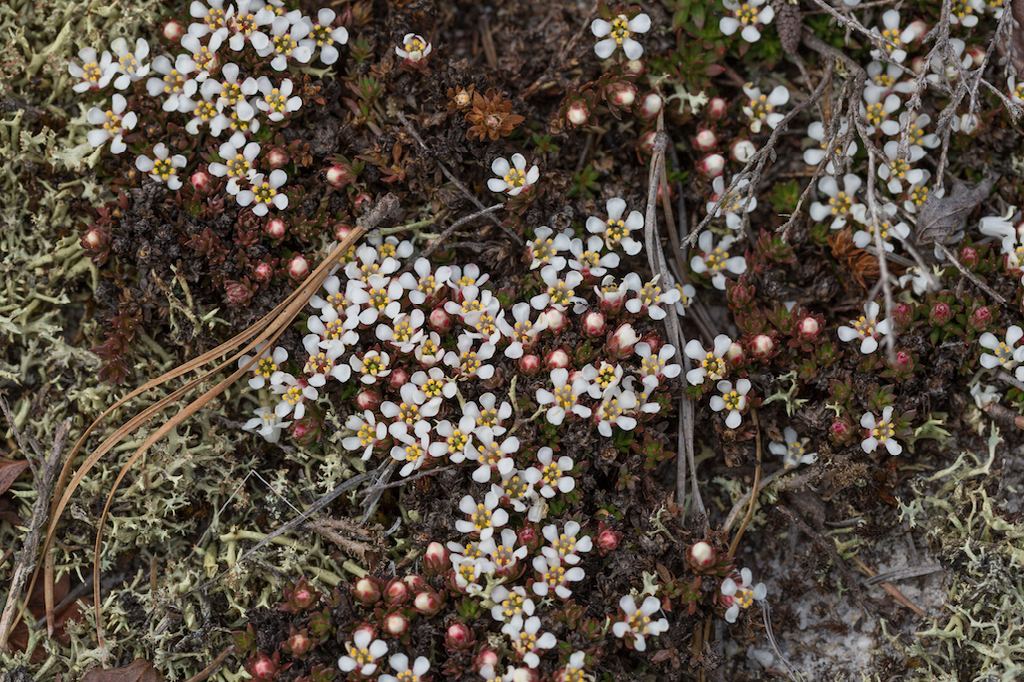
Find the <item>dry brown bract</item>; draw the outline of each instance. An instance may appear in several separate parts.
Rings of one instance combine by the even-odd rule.
[[[476,138],[482,140],[489,138],[493,140],[510,135],[518,124],[525,120],[523,116],[511,113],[512,103],[503,99],[501,93],[497,93],[492,89],[488,89],[487,93],[483,96],[476,92],[473,97],[473,109],[466,114],[466,120],[472,124],[467,133],[467,137],[470,141]]]
[[[475,84],[470,84],[467,89],[458,86],[454,89],[448,89],[447,94],[450,100],[447,106],[447,113],[452,114],[458,111],[464,110],[472,104],[475,88]]]

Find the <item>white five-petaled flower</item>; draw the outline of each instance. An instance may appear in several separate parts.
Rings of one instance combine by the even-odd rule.
[[[867,453],[873,453],[880,444],[884,446],[890,455],[895,456],[902,454],[902,447],[895,439],[895,427],[892,420],[893,406],[886,406],[883,410],[881,420],[877,422],[874,414],[870,412],[865,413],[860,420],[860,425],[870,433],[862,443],[863,450]]]
[[[386,377],[391,374],[390,363],[390,358],[387,353],[374,350],[369,350],[361,357],[355,354],[351,356],[349,361],[352,369],[361,374],[360,381],[366,384],[374,384],[379,379]]]
[[[808,127],[807,133],[809,137],[819,143],[819,148],[810,148],[804,151],[804,161],[806,165],[817,166],[827,157],[826,172],[830,174],[835,174],[835,166],[834,157],[839,154],[844,154],[851,157],[857,153],[858,147],[856,142],[851,140],[844,146],[842,141],[846,139],[849,129],[849,123],[843,119],[835,136],[828,136],[828,132],[823,123],[819,121],[812,122]]]
[[[900,29],[900,16],[897,10],[888,10],[882,14],[882,28],[876,27],[871,30],[876,37],[876,47],[870,51],[873,59],[882,59],[882,54],[887,54],[894,61],[902,64],[908,55],[902,47],[906,41],[905,37],[910,39],[909,29],[904,31]]]
[[[639,374],[643,383],[652,383],[656,387],[660,382],[661,377],[672,378],[679,376],[682,366],[676,363],[669,364],[669,361],[676,355],[676,348],[671,344],[663,344],[657,354],[653,353],[650,344],[641,341],[635,348],[635,352],[641,359]]]
[[[204,99],[215,102],[219,112],[227,108],[235,108],[239,117],[245,120],[251,119],[255,112],[246,98],[255,94],[258,89],[257,80],[250,76],[240,83],[238,82],[239,66],[233,63],[228,63],[221,68],[221,75],[224,79],[223,83],[210,77],[204,80],[199,90]]]
[[[137,116],[135,112],[124,113],[127,102],[121,94],[114,94],[112,98],[112,109],[105,111],[96,107],[91,107],[87,113],[87,120],[92,124],[100,127],[87,133],[87,138],[92,147],[98,147],[111,139],[110,152],[117,154],[127,149],[122,137],[126,132],[134,129],[137,122]]]
[[[865,222],[866,209],[864,205],[857,201],[855,196],[862,184],[861,178],[857,175],[850,173],[843,176],[843,189],[832,175],[826,175],[819,180],[818,190],[829,198],[827,202],[814,202],[810,208],[811,218],[816,221],[823,221],[832,216],[830,227],[833,231],[842,229],[850,218],[858,222]]]
[[[637,294],[636,298],[628,299],[625,305],[627,311],[635,314],[645,311],[652,320],[662,320],[667,316],[667,312],[662,306],[672,305],[678,301],[680,293],[675,287],[664,290],[659,284],[660,274],[655,276],[652,281],[642,284],[639,276],[631,272],[624,277],[628,287]]]
[[[511,323],[503,317],[498,318],[497,323],[502,335],[511,342],[504,352],[505,356],[512,359],[517,359],[523,356],[525,350],[531,347],[535,341],[538,334],[547,327],[547,320],[542,314],[536,323],[530,321],[531,306],[525,302],[520,302],[513,305],[512,310],[513,323]]]
[[[807,453],[803,442],[798,436],[797,432],[791,427],[786,427],[784,431],[785,443],[775,442],[774,441],[769,444],[769,450],[774,454],[783,457],[784,468],[789,469],[804,464],[809,464],[813,463],[817,460],[817,456],[815,452]]]
[[[427,421],[419,421],[414,424],[411,434],[407,422],[396,422],[389,430],[396,441],[390,453],[393,459],[405,463],[399,473],[403,477],[407,477],[422,466],[429,455],[431,426]]]
[[[424,313],[418,309],[413,309],[411,313],[400,313],[390,320],[390,324],[381,324],[377,326],[375,334],[378,339],[386,342],[397,349],[399,353],[407,354],[412,352],[423,336],[424,332],[423,325],[425,318]]]
[[[882,147],[887,163],[880,164],[877,171],[878,177],[887,182],[887,187],[892,195],[899,195],[903,190],[903,181],[913,184],[918,183],[923,175],[923,170],[911,167],[925,155],[924,149],[917,145],[911,145],[908,149],[906,157],[899,154],[899,142],[895,140],[890,140]]]
[[[346,363],[340,363],[336,362],[345,350],[343,346],[336,344],[328,344],[327,348],[321,348],[322,339],[317,333],[306,334],[303,340],[303,345],[309,356],[304,366],[303,371],[310,385],[318,388],[324,386],[328,377],[333,378],[341,382],[347,382],[351,374],[351,367]]]
[[[293,59],[303,64],[308,63],[312,57],[311,47],[302,40],[310,34],[311,26],[303,22],[294,23],[286,16],[278,16],[273,21],[268,42],[261,47],[256,47],[257,54],[261,57],[266,57],[273,54],[270,65],[275,71],[283,71],[287,68],[289,60]]]
[[[612,252],[601,254],[604,243],[603,239],[597,235],[591,235],[586,242],[579,238],[571,240],[569,248],[574,257],[568,261],[571,269],[580,271],[585,277],[603,277],[607,272],[608,268],[614,268],[618,266],[621,257],[616,253]]]
[[[765,4],[765,0],[747,0],[741,3],[734,0],[724,0],[725,9],[731,12],[733,16],[721,17],[719,24],[719,29],[724,35],[731,36],[738,30],[742,31],[741,36],[746,42],[753,43],[760,39],[761,33],[758,26],[769,24],[773,20],[775,12],[771,5],[760,7]]]
[[[267,214],[271,205],[280,210],[285,209],[288,205],[288,199],[287,195],[277,190],[287,181],[287,175],[283,169],[277,169],[271,172],[268,179],[264,179],[264,174],[258,172],[251,177],[249,189],[237,192],[236,198],[239,205],[244,207],[253,204],[252,212],[256,215],[261,217]]]
[[[542,548],[542,554],[550,560],[557,560],[570,565],[576,565],[580,560],[579,553],[589,552],[592,548],[592,539],[586,535],[578,537],[581,527],[578,522],[571,520],[564,525],[561,533],[555,524],[546,525],[542,530],[543,536],[551,544]]]
[[[861,249],[875,245],[874,230],[878,228],[883,243],[883,247],[887,252],[891,252],[895,249],[889,237],[894,236],[902,241],[906,240],[910,233],[910,227],[904,222],[899,222],[894,225],[881,216],[892,216],[897,212],[894,204],[890,203],[883,206],[879,211],[880,215],[878,224],[870,226],[866,229],[861,229],[855,232],[853,236],[854,245]]]
[[[613,633],[618,638],[624,638],[627,634],[633,637],[633,647],[638,651],[642,652],[646,650],[646,636],[657,636],[669,629],[668,619],[662,618],[652,621],[651,616],[661,608],[661,601],[655,596],[647,596],[639,609],[631,595],[624,595],[618,603],[625,616],[624,620],[614,623],[612,627]]]
[[[342,672],[349,672],[356,670],[360,675],[371,676],[376,672],[378,665],[376,661],[387,653],[388,647],[386,643],[381,640],[374,640],[369,630],[360,628],[354,633],[352,641],[346,642],[345,646],[348,654],[339,658],[338,665]]]
[[[286,115],[301,108],[303,102],[299,96],[292,96],[293,86],[291,79],[286,78],[277,87],[267,76],[262,76],[256,80],[258,90],[264,96],[256,101],[256,106],[265,113],[270,121],[277,122],[283,120]]]
[[[73,61],[69,63],[68,71],[71,76],[82,80],[72,87],[73,92],[80,93],[105,87],[115,73],[111,70],[112,58],[108,51],[104,51],[98,59],[96,50],[90,47],[80,49],[77,56],[82,62],[81,66]]]
[[[456,370],[459,379],[464,380],[475,377],[485,380],[490,379],[494,374],[495,369],[493,365],[483,364],[492,358],[496,350],[495,344],[485,340],[477,350],[473,349],[475,339],[467,334],[463,334],[458,337],[457,346],[458,353],[450,350],[444,357],[444,363]]]
[[[612,425],[622,430],[628,431],[636,428],[637,420],[630,414],[638,407],[638,399],[631,387],[632,377],[627,377],[622,385],[613,385],[605,394],[601,402],[594,411],[594,419],[597,423],[599,432],[604,437],[612,437]]]
[[[476,460],[479,466],[472,475],[473,480],[479,483],[485,483],[491,480],[493,474],[496,473],[503,477],[507,475],[514,469],[515,463],[511,456],[519,450],[520,440],[513,436],[507,438],[499,444],[496,440],[492,430],[486,426],[475,431],[477,443],[475,447],[476,453]]]
[[[621,46],[625,55],[628,60],[637,60],[643,55],[643,46],[631,37],[637,33],[646,33],[651,27],[650,16],[640,13],[631,19],[627,18],[625,14],[620,14],[610,21],[598,18],[592,22],[591,29],[594,36],[598,38],[605,38],[596,43],[594,48],[598,58],[607,59],[612,55],[617,47]]]
[[[784,115],[774,111],[775,107],[788,103],[790,96],[788,89],[781,85],[774,87],[768,95],[762,94],[759,88],[753,87],[753,83],[748,83],[742,88],[749,101],[742,107],[742,111],[749,118],[749,127],[752,133],[760,133],[763,124],[774,130],[783,119]]]
[[[746,272],[747,266],[744,256],[729,257],[729,248],[738,240],[732,235],[727,235],[720,240],[717,246],[714,245],[714,234],[709,230],[702,233],[698,240],[698,247],[701,253],[691,259],[691,269],[696,273],[700,274],[706,272],[710,274],[712,283],[715,288],[724,291],[726,287],[726,279],[724,272],[739,274]]]
[[[452,271],[449,266],[439,266],[435,271],[428,260],[424,258],[419,258],[412,264],[416,275],[410,272],[403,273],[398,280],[408,292],[410,302],[415,305],[422,305],[429,299],[433,298],[448,281]]]
[[[444,440],[436,441],[430,445],[430,456],[435,457],[448,456],[453,463],[457,464],[465,461],[476,426],[475,420],[470,416],[464,414],[455,425],[445,419],[434,426],[434,430],[437,435]]]
[[[271,378],[271,388],[275,394],[281,395],[282,399],[275,408],[275,413],[282,418],[294,412],[294,418],[297,420],[302,418],[305,412],[304,400],[316,400],[319,394],[316,388],[308,383],[305,379],[298,378],[282,371],[277,371]]]
[[[728,336],[720,334],[714,340],[711,352],[705,351],[700,342],[692,338],[683,349],[686,356],[701,363],[697,367],[687,372],[686,377],[688,382],[693,385],[703,384],[706,378],[716,381],[720,380],[727,376],[729,368],[725,357],[733,343]]]
[[[861,104],[861,115],[864,119],[865,125],[865,131],[867,135],[873,135],[889,117],[893,113],[901,106],[901,99],[888,88],[870,84],[865,87]]]
[[[575,566],[567,570],[563,567],[562,562],[557,556],[535,556],[532,563],[533,567],[540,575],[539,579],[534,583],[532,588],[535,594],[541,597],[546,597],[551,593],[564,600],[572,596],[572,592],[567,583],[581,581],[585,576],[585,572],[581,567]]]
[[[872,354],[878,347],[878,338],[889,333],[892,323],[888,318],[878,323],[877,319],[880,309],[878,302],[871,301],[865,307],[865,315],[860,316],[857,320],[851,322],[852,326],[839,326],[837,333],[841,341],[848,342],[857,340],[861,341],[860,350],[863,354]]]
[[[392,669],[398,676],[386,674],[380,675],[379,682],[420,682],[421,678],[430,670],[430,664],[428,659],[424,656],[420,656],[416,658],[410,670],[408,657],[402,653],[398,653],[390,657],[389,662]],[[322,13],[326,10],[320,10]]]
[[[508,623],[517,616],[524,616],[529,617],[533,615],[535,608],[534,602],[527,594],[525,587],[519,586],[513,587],[511,590],[504,585],[499,585],[492,592],[491,600],[496,604],[491,609],[492,618],[496,621]]]
[[[189,12],[190,16],[201,21],[190,24],[188,28],[188,34],[198,38],[213,34],[219,36],[222,40],[228,36],[228,29],[226,25],[227,14],[224,8],[224,0],[208,0],[209,7],[198,0],[193,0],[190,5]],[[250,2],[253,0],[243,0],[243,2]]]
[[[308,37],[300,42],[311,49],[320,48],[319,58],[322,63],[329,66],[335,63],[340,55],[335,43],[342,45],[347,44],[349,37],[348,30],[344,26],[332,27],[337,14],[329,8],[321,8],[318,12],[316,22],[306,16],[302,20],[310,26]]]
[[[949,20],[951,25],[961,25],[967,28],[971,28],[977,25],[979,21],[977,14],[982,12],[984,8],[984,4],[983,0],[959,0],[952,4]]]
[[[340,346],[343,352],[348,347],[358,342],[359,337],[354,328],[358,325],[358,317],[354,314],[341,317],[336,308],[328,304],[320,305],[321,314],[308,317],[306,325],[308,330],[321,337],[320,347],[326,349],[335,346]],[[342,312],[346,313],[345,308],[341,308]],[[329,288],[325,282],[325,288]]]
[[[524,473],[526,481],[531,484],[540,486],[540,494],[547,499],[554,498],[556,489],[563,494],[571,492],[575,486],[575,480],[566,473],[573,468],[574,464],[572,458],[564,455],[555,460],[553,456],[553,450],[549,447],[545,446],[540,448],[537,454],[537,459],[541,467],[529,467]]]
[[[501,424],[511,416],[513,410],[510,402],[504,401],[498,407],[496,395],[489,393],[479,396],[479,408],[474,401],[467,402],[463,409],[463,414],[471,417],[476,424],[475,429],[486,427],[490,428],[495,435],[502,435],[506,430]]]
[[[500,534],[500,545],[493,537],[480,543],[480,548],[495,566],[498,573],[507,576],[520,560],[524,559],[528,553],[528,548],[524,545],[520,545],[517,549],[518,535],[514,530],[505,527]]]
[[[166,112],[176,112],[185,113],[193,106],[190,97],[197,91],[198,83],[192,76],[194,72],[194,66],[185,54],[180,54],[173,63],[168,57],[161,55],[155,58],[152,63],[152,70],[161,77],[152,76],[146,82],[147,91],[150,96],[155,97],[162,95],[166,97],[162,105],[162,110]]]
[[[539,178],[539,169],[537,165],[533,165],[527,171],[527,163],[525,158],[522,154],[516,153],[511,156],[511,164],[503,157],[496,158],[491,165],[491,170],[497,177],[489,179],[487,183],[489,189],[493,192],[503,192],[511,196],[516,196],[529,187],[536,183]]]
[[[644,226],[644,217],[639,211],[631,211],[624,221],[622,216],[628,206],[623,199],[616,197],[608,200],[606,204],[607,218],[603,220],[592,216],[587,219],[586,228],[590,233],[602,236],[608,249],[612,249],[621,244],[624,251],[629,255],[636,255],[642,248],[642,244],[631,237],[629,233]]]
[[[469,520],[456,520],[456,531],[463,533],[478,533],[481,541],[485,540],[493,536],[495,529],[504,526],[508,521],[508,514],[505,510],[498,508],[499,498],[494,492],[489,492],[485,495],[483,503],[477,503],[471,495],[464,496],[460,502],[460,511],[469,516]]]
[[[751,387],[750,381],[744,377],[737,381],[735,386],[728,380],[719,381],[717,387],[721,395],[712,396],[709,402],[711,409],[716,412],[727,410],[726,426],[731,429],[735,429],[739,427],[742,418],[741,413],[745,410],[748,401],[747,395]]]
[[[257,360],[250,368],[251,377],[248,382],[249,387],[255,390],[262,389],[273,375],[280,370],[280,366],[288,359],[288,351],[281,347],[274,348],[272,353],[266,346],[266,342],[261,342],[255,349],[259,355]],[[247,354],[238,359],[238,368],[243,367],[254,357]]]
[[[576,288],[582,283],[583,275],[577,271],[573,270],[566,273],[564,278],[559,278],[558,270],[552,265],[547,265],[541,269],[541,277],[547,288],[543,293],[533,296],[530,300],[531,306],[538,311],[550,307],[563,311],[571,304],[582,303],[583,299],[575,295]]]
[[[989,370],[1000,366],[1010,372],[1024,357],[1024,346],[1017,348],[1016,344],[1024,337],[1024,331],[1019,325],[1011,325],[1007,330],[1005,341],[1001,341],[993,334],[989,332],[983,333],[979,339],[979,344],[990,352],[983,353],[980,357],[980,364]]]
[[[371,410],[367,410],[361,415],[355,413],[349,416],[345,424],[346,429],[353,431],[354,435],[346,437],[342,440],[343,447],[347,450],[364,450],[361,458],[364,462],[369,459],[375,446],[387,437],[387,425],[376,420],[376,415]]]
[[[589,389],[588,383],[582,374],[576,376],[570,384],[568,380],[568,371],[564,368],[555,368],[551,373],[553,392],[543,388],[537,389],[536,398],[539,405],[550,405],[546,414],[546,418],[549,423],[557,426],[562,424],[568,413],[572,413],[581,418],[588,418],[591,414],[591,409],[577,402],[579,397],[588,393]]]
[[[553,230],[545,225],[534,230],[535,239],[527,244],[527,255],[531,259],[530,270],[543,266],[553,266],[558,273],[565,268],[568,259],[557,254],[571,249],[571,230],[553,236]]]
[[[131,83],[142,79],[150,72],[150,65],[141,63],[149,54],[149,46],[147,41],[141,37],[137,39],[134,51],[133,52],[124,37],[117,37],[111,44],[111,49],[118,59],[110,64],[111,75],[116,75],[113,83],[115,88],[122,90],[128,88]]]
[[[539,664],[539,658],[538,651],[555,648],[557,641],[556,637],[551,633],[538,634],[541,622],[539,617],[533,616],[524,620],[521,615],[516,617],[502,627],[502,632],[509,636],[513,648],[530,669],[535,669]],[[527,675],[510,677],[510,680],[527,680]]]
[[[403,38],[402,45],[395,48],[396,55],[407,61],[414,63],[421,61],[428,56],[432,51],[432,44],[418,34],[409,33]]]
[[[730,229],[739,230],[742,225],[742,215],[757,209],[757,200],[755,196],[747,196],[749,190],[745,189],[751,184],[747,177],[740,178],[729,192],[725,193],[725,183],[722,175],[714,178],[712,185],[713,191],[712,201],[706,203],[706,209],[710,214],[713,210],[715,217],[725,216],[727,225]],[[716,209],[719,198],[723,199],[720,206]]]
[[[144,155],[137,156],[135,164],[137,169],[148,174],[153,180],[166,184],[170,190],[177,190],[183,185],[177,174],[177,169],[183,168],[188,164],[185,156],[177,154],[170,156],[168,146],[162,142],[156,145],[153,149],[154,159]]]
[[[229,194],[236,195],[242,190],[239,183],[243,181],[248,182],[257,174],[253,163],[260,152],[260,145],[256,142],[249,142],[241,151],[229,141],[221,145],[218,152],[224,163],[213,162],[208,165],[210,173],[218,177],[229,177],[226,189]]]
[[[191,65],[195,73],[195,80],[201,83],[210,78],[210,72],[216,68],[219,62],[217,51],[223,41],[219,33],[214,33],[210,39],[207,45],[203,45],[198,37],[190,34],[183,36],[181,44],[190,54],[181,55],[183,63]]]
[[[242,427],[244,431],[251,431],[255,430],[260,435],[268,442],[275,443],[279,441],[281,432],[292,423],[289,421],[283,421],[270,407],[264,406],[256,409],[254,412],[256,416],[248,420]]]
[[[728,623],[735,623],[741,608],[749,608],[755,601],[763,601],[767,595],[767,589],[764,583],[759,583],[751,589],[752,573],[749,568],[743,568],[740,572],[742,584],[737,584],[733,577],[726,578],[721,584],[720,591],[724,598],[722,602],[727,606],[725,618]]]

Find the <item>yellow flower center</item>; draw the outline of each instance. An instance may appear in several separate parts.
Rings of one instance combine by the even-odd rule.
[[[852,206],[852,200],[843,192],[841,191],[836,194],[836,196],[829,199],[829,204],[833,215],[844,215],[848,213]]]
[[[263,182],[253,190],[254,192],[256,201],[265,204],[271,204],[275,195],[278,194],[276,190],[270,187],[269,183]]]
[[[510,187],[517,188],[522,187],[525,183],[525,174],[517,169],[510,169],[508,173],[504,176],[504,180]]]
[[[270,358],[264,358],[258,362],[256,373],[265,378],[269,378],[277,369],[276,363]]]
[[[158,175],[162,180],[166,180],[171,176],[176,174],[176,169],[173,167],[170,159],[165,159],[161,160],[157,159],[155,163],[152,173]]]
[[[753,7],[746,3],[743,3],[736,11],[736,17],[744,26],[756,24],[758,16],[758,11]]]
[[[610,36],[620,45],[632,34],[628,29],[628,22],[624,16],[621,15],[613,21]]]

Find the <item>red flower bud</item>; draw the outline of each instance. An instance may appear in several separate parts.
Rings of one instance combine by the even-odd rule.
[[[446,334],[452,329],[453,321],[451,316],[442,308],[438,307],[431,312],[428,319],[428,323],[432,328],[436,330],[441,334]]]
[[[402,580],[398,579],[393,579],[387,583],[384,592],[384,598],[386,603],[390,605],[399,605],[405,603],[411,596],[408,588]]]
[[[416,595],[413,601],[413,608],[420,614],[429,616],[437,614],[441,609],[444,603],[443,598],[437,593],[431,590],[420,592]]]
[[[832,441],[838,445],[844,445],[851,441],[857,433],[851,421],[848,418],[844,417],[833,421],[829,430],[829,436]]]
[[[281,168],[288,164],[290,160],[286,152],[278,148],[273,148],[269,150],[264,158],[268,166],[273,170]]]
[[[765,334],[758,334],[751,339],[749,346],[750,354],[754,357],[761,359],[769,357],[772,353],[775,347],[775,342],[771,337]]]
[[[535,526],[531,525],[526,525],[518,533],[518,539],[521,545],[527,547],[529,552],[535,552],[540,546],[542,539]]]
[[[698,172],[707,178],[712,179],[722,175],[725,165],[725,159],[720,154],[714,153],[703,158],[699,163],[697,168]]]
[[[342,241],[351,233],[352,229],[351,227],[343,223],[339,223],[334,226],[334,233],[335,237],[338,241]]]
[[[550,370],[569,367],[570,359],[567,353],[561,349],[554,349],[548,353],[545,359],[545,367]]]
[[[297,587],[292,596],[292,604],[298,608],[307,608],[312,604],[315,598],[315,592],[306,587]]]
[[[614,551],[617,549],[621,541],[621,534],[613,530],[607,528],[598,532],[596,543],[599,552],[602,556]]]
[[[493,649],[487,648],[483,648],[478,653],[474,661],[474,669],[478,672],[484,667],[488,665],[493,667],[498,665],[499,659],[498,654]]]
[[[468,626],[462,623],[457,622],[450,625],[447,629],[445,637],[445,645],[449,650],[462,651],[470,649],[474,644],[476,639],[475,634]]]
[[[640,151],[646,154],[652,154],[654,150],[656,135],[656,131],[648,131],[641,136],[638,144]]]
[[[718,121],[724,119],[728,111],[728,106],[725,100],[719,97],[712,97],[706,105],[706,111],[709,118],[713,121]]]
[[[517,366],[522,373],[527,376],[532,376],[537,374],[541,367],[541,363],[540,359],[537,355],[529,354],[525,354],[517,360]]]
[[[409,376],[404,370],[396,368],[391,373],[388,378],[388,382],[391,389],[398,390],[402,386],[409,381]]]
[[[988,327],[992,320],[991,309],[987,306],[980,306],[973,311],[968,324],[976,331],[983,331]]]
[[[377,579],[370,577],[365,577],[358,580],[353,587],[353,597],[362,604],[366,606],[373,606],[381,599],[381,588]]]
[[[647,120],[651,120],[658,116],[663,107],[664,102],[661,96],[653,92],[646,95],[642,101],[640,108],[640,114],[643,119]]]
[[[304,656],[311,650],[313,643],[305,631],[295,633],[288,639],[286,644],[292,655],[300,658]]]
[[[382,629],[387,636],[394,637],[400,637],[408,631],[410,621],[408,617],[400,611],[395,611],[385,616]]]
[[[256,661],[252,665],[252,672],[255,679],[260,680],[274,680],[279,669],[278,662],[260,651],[257,655]]]
[[[623,107],[627,107],[632,106],[636,98],[636,87],[630,83],[620,82],[615,84],[610,88],[609,97],[616,106]]]
[[[705,153],[713,151],[717,146],[718,141],[716,136],[713,131],[707,128],[700,128],[693,141],[694,144],[700,152]]]
[[[380,406],[382,399],[380,392],[372,388],[367,388],[360,391],[356,397],[356,403],[360,410],[375,410]]]
[[[895,304],[893,311],[893,319],[898,328],[905,329],[909,328],[913,320],[913,310],[905,303],[899,302]]]
[[[300,254],[296,254],[289,261],[287,268],[289,276],[298,281],[299,281],[305,278],[309,272],[309,263],[307,259]]]
[[[245,305],[250,302],[253,296],[254,292],[249,283],[243,279],[242,281],[232,280],[225,281],[225,298],[228,305],[233,307]]]
[[[273,239],[280,239],[284,237],[287,231],[287,225],[281,218],[274,218],[269,220],[266,226],[266,233]]]
[[[350,170],[337,165],[327,168],[324,172],[324,176],[327,183],[337,189],[341,189],[351,183],[352,179],[352,175]]]
[[[179,43],[181,39],[187,31],[186,27],[182,23],[172,19],[163,25],[162,32],[164,39],[171,43]]]
[[[918,75],[922,73],[927,67],[927,62],[922,56],[918,56],[913,58],[910,64],[910,67],[913,72]]]
[[[690,546],[687,553],[687,560],[693,567],[699,569],[708,567],[714,564],[716,560],[716,553],[713,547],[708,543],[704,541],[699,541]]]
[[[274,268],[267,262],[260,262],[254,269],[253,275],[256,280],[263,283],[269,282],[273,276],[274,272]]]
[[[585,334],[592,337],[600,336],[606,333],[606,318],[601,312],[591,311],[584,316],[582,325],[582,329]]]
[[[442,544],[437,542],[430,542],[427,547],[424,556],[424,563],[426,571],[429,575],[439,575],[450,568],[450,562],[448,558],[448,552]]]
[[[94,249],[100,248],[105,242],[104,234],[99,229],[94,227],[88,231],[82,239],[83,246]]]
[[[638,60],[629,60],[623,64],[623,72],[629,74],[636,76],[642,75],[646,69],[645,64],[642,60],[636,59]]]
[[[204,193],[210,191],[212,184],[212,180],[209,174],[204,171],[197,170],[191,175],[190,180],[191,185],[197,192]]]
[[[367,207],[373,204],[373,200],[371,196],[365,193],[359,193],[353,200],[353,207],[357,213],[361,213]]]
[[[978,255],[976,249],[970,246],[964,246],[960,251],[959,258],[960,262],[969,270],[974,270],[978,263]]]
[[[574,126],[582,126],[588,122],[590,115],[590,110],[584,101],[578,101],[567,107],[566,116],[568,123]]]
[[[951,320],[952,316],[952,312],[949,305],[946,303],[941,301],[937,301],[930,312],[929,317],[930,323],[934,325],[943,326]]]

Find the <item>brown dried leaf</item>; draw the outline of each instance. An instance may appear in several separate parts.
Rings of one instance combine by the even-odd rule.
[[[28,460],[15,461],[0,457],[0,496],[8,490],[15,480],[29,465]]]
[[[83,682],[162,682],[162,674],[153,667],[152,663],[144,659],[137,659],[129,665],[121,668],[107,669],[93,669],[84,675]]]

